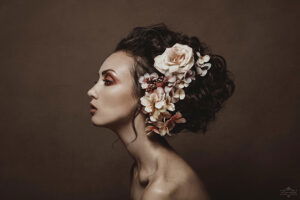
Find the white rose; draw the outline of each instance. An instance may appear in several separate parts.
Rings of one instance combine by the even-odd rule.
[[[159,55],[154,58],[155,64],[154,62],[154,66],[157,70],[166,75],[167,74],[176,72],[177,73],[184,73],[188,71],[194,64],[194,61],[193,52],[192,48],[187,45],[177,43],[170,48],[166,48],[166,49],[163,54]]]

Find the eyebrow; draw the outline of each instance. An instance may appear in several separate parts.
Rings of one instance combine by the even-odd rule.
[[[101,72],[103,73],[100,74],[104,75],[110,71],[111,71],[115,73],[116,72],[112,69],[108,69]],[[98,71],[98,73],[99,73],[99,72]]]

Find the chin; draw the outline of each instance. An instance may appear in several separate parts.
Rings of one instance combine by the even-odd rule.
[[[99,118],[100,117],[97,118],[94,114],[91,118],[92,123],[96,126],[101,127],[108,127],[108,125],[111,124],[107,121]]]
[[[101,121],[98,117],[97,119],[95,115],[94,114],[91,118],[92,123],[97,126],[103,126],[103,121]]]

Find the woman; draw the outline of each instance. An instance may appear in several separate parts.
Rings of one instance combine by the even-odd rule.
[[[92,121],[94,125],[108,128],[115,132],[125,146],[134,161],[131,171],[131,199],[148,200],[163,200],[168,199],[177,200],[190,200],[209,199],[208,195],[203,184],[194,169],[168,144],[165,137],[172,136],[184,131],[199,132],[206,132],[208,123],[214,119],[217,111],[221,109],[225,101],[233,94],[235,86],[233,81],[229,77],[229,72],[226,68],[226,61],[220,56],[211,54],[207,47],[195,37],[189,37],[181,33],[171,31],[164,23],[143,27],[136,27],[123,39],[118,43],[113,53],[106,58],[99,70],[99,79],[93,87],[87,93],[92,99],[90,103],[91,107]]]

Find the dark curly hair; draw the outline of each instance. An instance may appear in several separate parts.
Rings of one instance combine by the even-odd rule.
[[[162,75],[154,66],[154,58],[158,55],[162,54],[166,49],[172,46],[176,43],[184,44],[190,46],[193,50],[194,56],[198,50],[201,55],[209,55],[210,57],[211,68],[207,72],[205,76],[201,77],[198,75],[185,90],[186,95],[184,99],[179,101],[175,104],[176,110],[181,112],[183,116],[187,121],[186,123],[178,124],[169,132],[176,134],[185,129],[185,130],[193,132],[203,132],[203,134],[207,131],[207,127],[210,121],[214,120],[217,112],[223,107],[224,103],[233,93],[235,89],[234,81],[230,78],[231,72],[228,71],[225,59],[221,56],[211,53],[208,47],[195,36],[190,37],[180,32],[171,31],[164,23],[161,23],[143,27],[136,27],[124,38],[120,40],[113,52],[124,51],[133,57],[135,64],[131,72],[134,78],[134,87],[133,92],[135,96],[139,98],[143,96],[145,92],[141,87],[138,80],[143,74],[157,72],[155,73]],[[139,113],[141,106],[140,104],[136,111],[135,116]],[[133,119],[133,126],[135,128]]]

